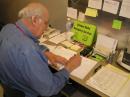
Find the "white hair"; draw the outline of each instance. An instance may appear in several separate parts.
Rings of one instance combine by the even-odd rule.
[[[25,7],[19,11],[18,15],[20,18],[24,18],[34,16],[42,16],[43,14],[46,10],[47,9],[42,6],[44,5],[39,4],[36,6],[29,6],[29,5]]]

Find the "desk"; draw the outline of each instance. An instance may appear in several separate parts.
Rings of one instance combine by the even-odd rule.
[[[74,81],[78,83],[84,87],[90,90],[103,97],[108,97],[110,96],[102,92],[97,89],[96,89],[91,86],[86,84],[86,82],[88,79],[88,78],[93,76],[95,72],[94,71],[96,70],[93,70],[93,71],[89,77],[86,77],[83,79],[82,80],[77,78],[72,75],[70,75],[70,78]],[[103,66],[109,63],[103,62],[98,63],[101,64]],[[120,68],[122,68],[118,66],[115,61],[112,63],[112,64]],[[43,43],[51,44],[48,40]],[[123,69],[123,71],[124,71],[130,74],[130,73]],[[58,43],[56,46],[59,45]],[[113,59],[116,60],[116,59],[117,58]],[[54,44],[53,43],[53,45],[54,45]],[[95,67],[95,69],[96,69],[96,68]]]

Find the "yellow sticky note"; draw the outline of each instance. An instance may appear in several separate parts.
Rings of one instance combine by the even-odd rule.
[[[98,16],[98,13],[97,9],[87,8],[86,9],[85,15],[88,16],[94,17]]]
[[[81,47],[77,45],[74,45],[69,48],[75,51],[78,51]]]

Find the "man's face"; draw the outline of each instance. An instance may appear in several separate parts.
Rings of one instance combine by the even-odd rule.
[[[37,27],[37,37],[40,38],[41,37],[45,30],[47,30],[48,26],[48,22],[49,18],[48,14],[44,14],[46,15],[43,15],[43,17],[40,17],[38,21],[39,21],[39,25]]]

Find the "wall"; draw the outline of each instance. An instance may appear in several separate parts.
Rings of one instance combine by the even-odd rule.
[[[5,24],[10,22],[14,22],[18,19],[17,14],[20,9],[24,7],[22,6],[24,6],[30,2],[37,1],[39,1],[45,3],[46,6],[48,7],[50,15],[50,22],[52,26],[58,28],[56,29],[61,29],[63,31],[65,30],[66,16],[67,10],[68,0],[0,0],[0,14],[1,12],[0,18],[0,22],[6,23]]]
[[[118,15],[114,15],[110,13],[102,11],[103,10],[98,10],[98,16],[95,18],[90,17],[86,16],[85,18],[85,22],[88,23],[93,24],[97,26],[97,29],[98,33],[102,33],[108,36],[110,36],[116,39],[118,39],[118,48],[125,48],[127,46],[129,49],[130,52],[130,19],[125,18],[121,17]],[[88,0],[76,0],[79,2],[74,3],[71,1],[77,1],[75,0],[69,0],[69,6],[75,8],[79,10],[77,11],[83,11],[81,12],[85,13],[86,8],[88,5]],[[116,30],[112,28],[112,23],[113,19],[118,19],[122,21],[122,26],[121,30]],[[123,0],[117,0],[115,1],[120,1],[120,2]]]

